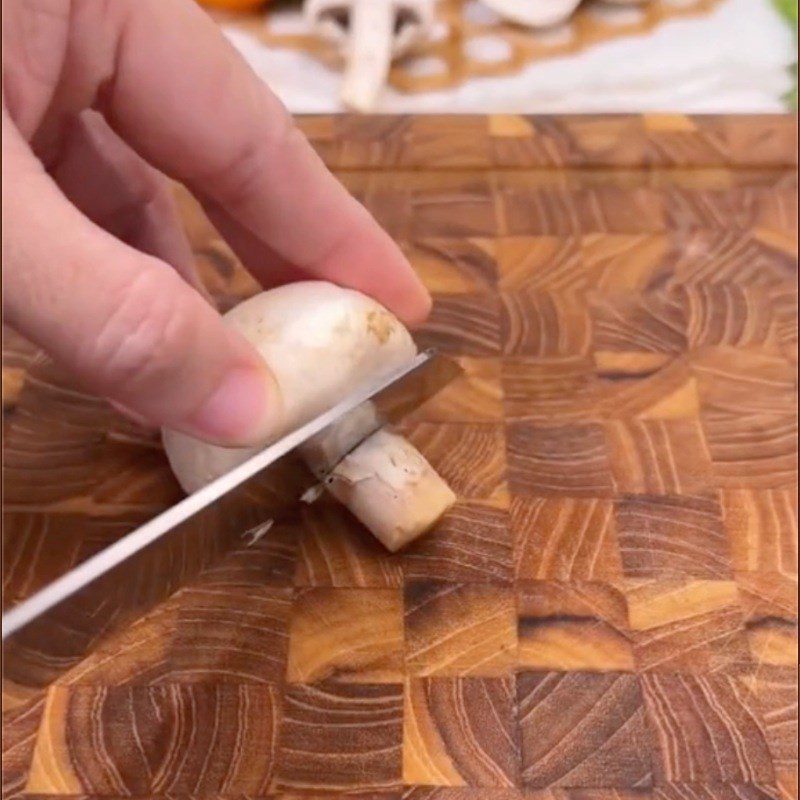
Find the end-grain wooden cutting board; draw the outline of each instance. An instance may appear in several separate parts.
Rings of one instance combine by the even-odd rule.
[[[387,800],[519,800],[542,788],[570,791],[542,797],[779,800],[797,796],[797,515],[796,496],[797,232],[796,121],[779,117],[689,119],[681,117],[307,118],[300,122],[326,161],[402,245],[436,297],[435,310],[418,339],[460,356],[467,376],[408,422],[408,435],[458,491],[460,501],[435,532],[399,556],[389,556],[339,507],[324,502],[307,508],[111,641],[45,690],[5,684],[3,779],[7,796],[328,797],[359,790]],[[5,422],[4,586],[8,600],[21,597],[180,496],[156,442],[95,401],[65,388],[64,379],[17,348],[10,366],[28,366],[27,382]],[[185,201],[187,225],[210,288],[224,307],[255,289],[190,201]]]

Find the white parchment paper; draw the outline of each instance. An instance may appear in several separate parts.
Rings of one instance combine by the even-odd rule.
[[[784,109],[781,97],[792,85],[786,68],[796,58],[794,37],[767,0],[727,0],[706,17],[670,21],[646,36],[608,42],[580,54],[532,64],[519,74],[502,78],[474,79],[457,88],[443,92],[407,95],[387,89],[377,110],[383,113],[552,113],[671,111],[691,113],[737,112],[776,112]],[[226,35],[293,113],[331,113],[343,110],[338,98],[339,75],[303,53],[267,48],[252,35],[225,27]],[[280,10],[271,23],[286,31],[305,30],[298,11]],[[469,13],[479,16],[487,10],[474,0]]]

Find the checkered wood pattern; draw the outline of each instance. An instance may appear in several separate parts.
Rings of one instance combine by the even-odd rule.
[[[789,800],[797,796],[797,509],[796,492],[797,242],[796,125],[790,118],[583,117],[577,118],[324,118],[300,121],[324,158],[405,249],[436,298],[434,313],[418,338],[460,358],[466,374],[404,424],[406,433],[456,490],[460,501],[432,533],[397,556],[386,553],[341,507],[325,499],[224,561],[131,628],[106,642],[45,690],[5,683],[3,782],[5,796],[322,798],[359,793],[364,800]],[[66,388],[63,378],[11,339],[9,365],[30,372],[15,408],[5,416],[4,586],[7,600],[17,600],[180,497],[156,441],[96,401]],[[190,201],[183,197],[188,229],[209,287],[224,307],[256,289]]]

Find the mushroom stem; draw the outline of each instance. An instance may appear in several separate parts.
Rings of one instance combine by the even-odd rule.
[[[324,479],[331,470],[344,456],[372,433],[383,426],[375,404],[370,401],[366,401],[349,412],[327,428],[312,437],[298,448],[300,456],[318,480]]]
[[[374,433],[338,463],[326,480],[326,489],[344,505],[393,553],[431,528],[456,501],[456,496],[444,481],[416,448],[402,437],[383,428]]]
[[[350,29],[346,52],[347,63],[341,90],[341,98],[345,105],[357,111],[366,112],[374,108],[387,79],[391,61],[394,20],[394,9],[391,0],[356,0],[352,3]]]
[[[406,440],[383,427],[375,405],[369,400],[299,447],[300,455],[313,474],[322,481],[302,498],[311,503],[318,498],[323,487],[350,510],[389,550],[394,551],[426,532],[455,502],[455,495],[422,455]]]

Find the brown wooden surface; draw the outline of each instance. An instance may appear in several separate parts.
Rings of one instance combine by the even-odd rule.
[[[3,783],[6,796],[161,797],[326,797],[349,791],[384,800],[519,800],[523,797],[661,800],[789,800],[797,791],[797,512],[796,493],[797,236],[796,125],[790,118],[672,117],[304,119],[301,123],[324,158],[405,249],[436,297],[434,313],[418,338],[460,357],[467,375],[406,423],[407,433],[457,491],[460,501],[434,532],[397,557],[385,553],[340,506],[324,501],[225,561],[131,629],[110,640],[45,691],[5,683]],[[155,439],[73,390],[23,343],[8,337],[8,366],[29,372],[15,409],[5,414],[4,589],[16,601],[180,496]],[[255,289],[190,201],[183,199],[190,236],[209,287],[224,308]]]

